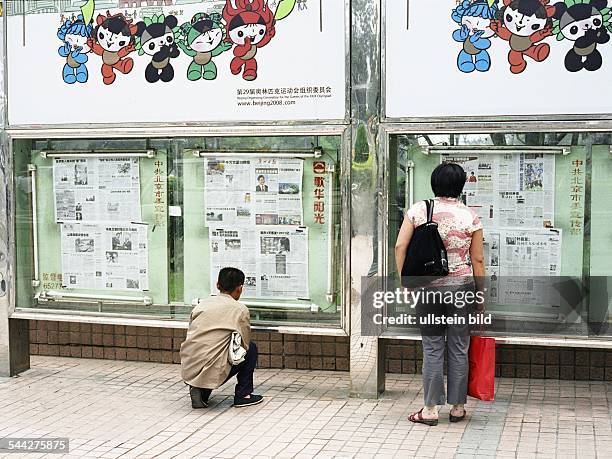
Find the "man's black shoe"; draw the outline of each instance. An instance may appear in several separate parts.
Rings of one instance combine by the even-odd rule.
[[[249,406],[256,405],[262,402],[263,400],[263,396],[254,394],[251,394],[249,398],[242,398],[234,397],[234,407],[244,407]]]
[[[189,390],[192,406],[193,409],[208,408],[208,400],[204,400],[202,396],[202,392],[200,388],[190,386]]]

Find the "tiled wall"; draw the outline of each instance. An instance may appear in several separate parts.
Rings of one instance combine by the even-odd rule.
[[[180,363],[179,348],[185,338],[186,330],[145,327],[40,321],[30,321],[30,354],[35,355],[45,355],[173,363]],[[258,346],[259,354],[259,366],[263,368],[284,368],[333,370],[348,371],[349,367],[348,354],[349,346],[347,337],[312,336],[254,332],[252,338]]]
[[[496,349],[496,377],[538,378],[572,380],[581,380],[612,381],[612,350],[548,347],[538,347],[507,345],[498,345]],[[417,341],[389,340],[387,348],[387,359],[386,364],[387,372],[394,373],[420,373],[422,365],[422,352],[421,343]]]
[[[41,321],[30,321],[30,351],[32,355],[46,355],[175,363],[180,363],[179,350],[186,333],[184,329],[172,329]],[[525,346],[497,346],[496,374],[503,377],[596,380],[612,381],[612,350],[531,347]],[[259,348],[259,366],[263,368],[286,368],[349,371],[349,343],[347,337],[313,336],[254,332],[253,337]],[[387,351],[386,368],[389,373],[420,373],[422,365],[422,351],[420,341],[387,340]]]

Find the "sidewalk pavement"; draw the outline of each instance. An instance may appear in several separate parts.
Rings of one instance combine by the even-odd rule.
[[[422,397],[419,375],[387,375],[387,392],[378,401],[348,398],[349,374],[338,372],[283,370],[258,370],[255,375],[257,391],[267,397],[262,405],[240,409],[231,407],[234,385],[228,384],[212,395],[210,408],[200,410],[191,409],[187,388],[180,380],[178,365],[33,356],[31,370],[15,378],[0,378],[0,437],[69,437],[71,457],[135,458],[160,457],[242,457],[402,457],[445,458],[490,457],[545,458],[564,457],[597,458],[612,457],[612,383],[546,380],[498,379],[495,402],[468,401],[468,422],[449,424],[447,407],[442,410],[440,425],[433,427],[412,424],[407,419],[410,412],[420,408]]]

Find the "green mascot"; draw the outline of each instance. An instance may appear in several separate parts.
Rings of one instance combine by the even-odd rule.
[[[217,13],[205,14],[207,13],[196,13],[188,24],[186,23],[175,29],[181,36],[177,43],[184,53],[194,59],[187,69],[187,78],[192,81],[196,81],[200,79],[213,80],[217,78],[217,68],[212,59],[231,48],[232,44],[225,41],[226,35],[226,30],[221,21],[221,15]]]

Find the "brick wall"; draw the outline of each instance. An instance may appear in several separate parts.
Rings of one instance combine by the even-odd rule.
[[[186,330],[112,325],[40,321],[30,321],[30,354],[35,355],[42,355],[76,357],[174,363],[180,363],[179,348],[185,338]],[[342,337],[292,335],[254,332],[252,338],[258,344],[259,356],[259,367],[267,368],[318,369],[348,371],[349,367],[348,354],[348,338]]]
[[[496,376],[501,377],[532,378],[543,378],[547,379],[612,381],[612,350],[548,347],[538,347],[507,345],[498,345],[496,351]],[[388,340],[386,368],[389,373],[420,373],[422,366],[422,349],[420,341]]]
[[[41,321],[30,321],[30,354],[35,355],[44,355],[175,363],[180,363],[179,350],[186,333],[185,329],[172,329]],[[502,377],[563,379],[568,380],[600,380],[612,381],[612,350],[557,348],[501,345],[497,347],[496,374]],[[347,337],[314,336],[253,332],[253,339],[259,348],[259,367],[264,368],[316,369],[349,371],[349,343]],[[422,350],[420,341],[386,340],[387,346],[386,370],[390,373],[420,373],[422,366]]]

